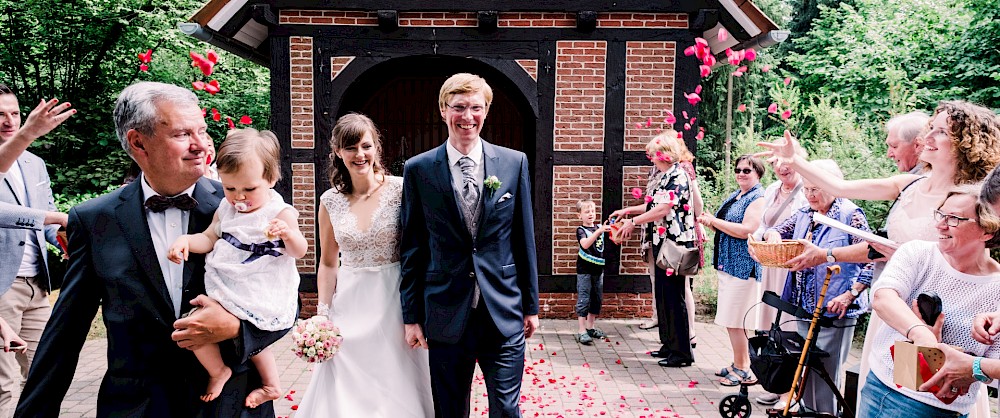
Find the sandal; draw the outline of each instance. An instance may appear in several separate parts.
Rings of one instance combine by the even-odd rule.
[[[715,373],[716,376],[721,377],[725,377],[731,374],[731,370],[736,368],[735,367],[734,363],[731,363],[731,365],[726,367]]]
[[[757,379],[753,376],[749,370],[742,370],[733,366],[732,373],[720,379],[720,384],[723,386],[731,387],[740,385],[749,386],[757,384]]]

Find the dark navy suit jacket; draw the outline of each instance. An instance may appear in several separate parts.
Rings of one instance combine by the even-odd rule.
[[[98,394],[97,417],[274,417],[273,405],[269,402],[251,410],[243,407],[246,395],[261,384],[259,375],[247,360],[288,331],[263,332],[243,320],[239,338],[219,343],[224,359],[235,372],[216,401],[205,403],[197,398],[206,389],[207,375],[191,351],[179,348],[171,338],[176,317],[157,259],[147,223],[140,180],[112,192],[74,207],[70,212],[68,230],[70,260],[63,288],[42,336],[15,417],[58,417],[62,401],[71,382],[91,323],[100,306],[107,331],[108,367]],[[210,223],[223,193],[220,183],[201,178],[192,193],[200,205],[190,212],[188,233],[203,232]],[[181,313],[191,310],[189,301],[204,292],[204,254],[191,254],[184,268]]]
[[[536,315],[538,311],[537,269],[528,164],[524,153],[482,142],[486,177],[496,176],[502,184],[495,191],[484,185],[482,192],[483,205],[477,235],[471,236],[465,224],[454,190],[445,144],[409,159],[404,166],[401,219],[402,230],[401,247],[402,284],[400,289],[404,324],[423,324],[425,336],[431,340],[454,343],[461,337],[469,320],[475,282],[479,285],[482,297],[496,326],[504,336],[509,337],[524,329],[523,315]]]

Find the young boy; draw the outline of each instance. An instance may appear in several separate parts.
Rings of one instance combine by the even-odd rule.
[[[594,326],[594,322],[601,309],[603,293],[603,274],[605,262],[603,257],[604,245],[604,233],[610,231],[610,226],[606,224],[595,225],[596,207],[595,202],[588,200],[577,201],[577,207],[582,225],[577,228],[577,239],[580,245],[577,262],[577,284],[578,298],[575,308],[578,315],[579,327],[579,334],[575,337],[580,344],[588,345],[592,343],[594,338],[604,338],[607,334]]]

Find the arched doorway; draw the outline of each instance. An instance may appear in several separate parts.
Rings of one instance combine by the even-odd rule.
[[[487,142],[525,152],[530,165],[534,165],[536,119],[527,100],[509,78],[494,68],[480,61],[466,58],[434,56],[416,56],[388,60],[369,69],[348,88],[338,111],[337,117],[353,111],[370,116],[379,128],[383,137],[383,162],[393,175],[401,175],[403,164],[407,159],[442,144],[449,134],[437,108],[439,88],[449,76],[461,72],[473,73],[484,77],[493,89],[494,98],[481,135]]]

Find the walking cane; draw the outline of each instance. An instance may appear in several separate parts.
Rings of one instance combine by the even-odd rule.
[[[810,326],[804,343],[802,352],[793,379],[792,385],[783,411],[782,416],[788,416],[789,409],[792,404],[806,359],[814,336],[813,332],[820,318],[827,289],[831,278],[833,274],[839,274],[841,270],[839,265],[827,266],[827,271],[812,318]]]

